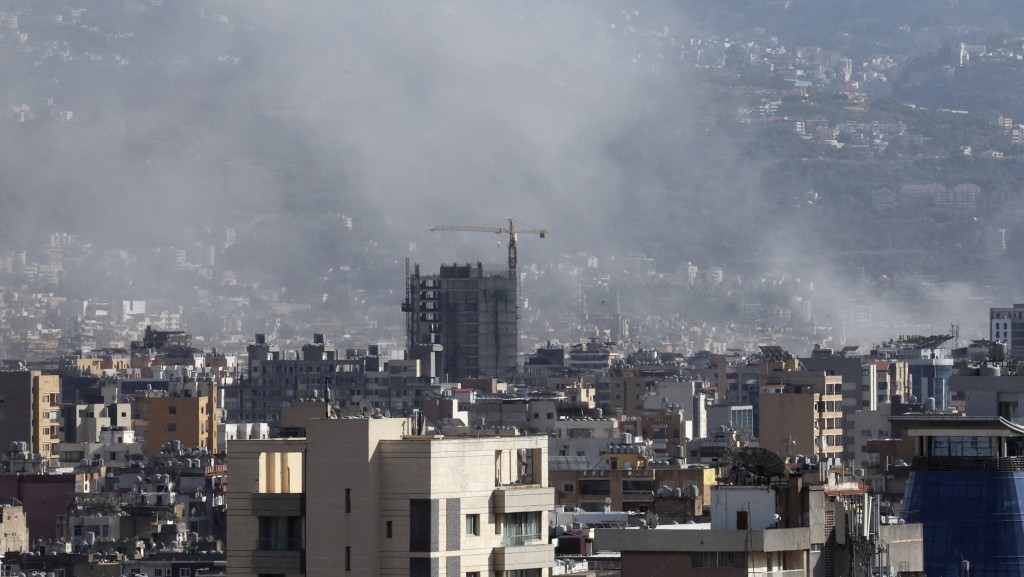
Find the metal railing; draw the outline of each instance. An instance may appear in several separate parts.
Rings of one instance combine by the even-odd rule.
[[[303,551],[302,539],[296,538],[258,538],[257,550],[262,551]]]
[[[930,457],[916,456],[911,463],[911,471],[1004,471],[1009,472],[1024,471],[1024,457]]]
[[[803,577],[806,572],[802,569],[793,569],[791,570],[763,571],[748,571],[747,577]]]
[[[503,547],[512,547],[523,546],[542,543],[542,536],[539,534],[533,534],[529,535],[507,535],[503,537],[502,544]]]

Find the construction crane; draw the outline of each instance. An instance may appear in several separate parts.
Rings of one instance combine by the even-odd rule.
[[[529,227],[523,228],[517,228],[515,222],[511,219],[507,219],[507,226],[479,225],[442,225],[434,227],[430,231],[477,232],[485,232],[509,235],[508,248],[508,266],[510,278],[516,278],[517,255],[517,234],[535,234],[542,238],[547,238],[548,230]]]

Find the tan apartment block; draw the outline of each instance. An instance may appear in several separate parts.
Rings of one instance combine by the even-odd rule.
[[[146,424],[139,432],[145,443],[145,455],[150,458],[161,451],[164,443],[170,441],[180,441],[183,447],[206,447],[212,453],[218,453],[217,438],[219,419],[216,401],[217,385],[210,383],[186,383],[181,387],[166,393],[152,391],[137,399],[138,415]]]
[[[761,386],[760,403],[760,446],[768,449],[785,458],[800,455],[817,455],[824,459],[840,457],[843,447],[842,376],[806,371],[784,371],[775,373]]]
[[[57,456],[60,439],[59,409],[60,405],[60,381],[57,375],[45,375],[38,371],[0,371],[0,446],[6,451],[12,442],[21,441],[28,443],[27,451],[40,454],[46,460]]]

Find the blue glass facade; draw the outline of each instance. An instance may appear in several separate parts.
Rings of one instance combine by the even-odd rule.
[[[942,410],[949,407],[951,400],[949,386],[949,380],[953,372],[953,367],[951,359],[921,360],[908,360],[908,372],[911,377],[912,387],[912,394],[917,398],[918,402],[923,403],[930,397],[935,399],[937,409]]]
[[[970,471],[911,471],[903,504],[905,521],[922,523],[924,528],[924,570],[929,577],[954,577],[958,575],[962,559],[970,561],[970,577],[995,577],[1024,576],[1024,472]]]

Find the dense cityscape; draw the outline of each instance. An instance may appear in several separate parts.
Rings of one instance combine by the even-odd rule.
[[[178,577],[320,575],[499,577],[694,575],[700,577],[976,577],[1024,575],[1024,293],[1024,105],[1024,13],[1005,0],[888,4],[875,0],[682,0],[671,5],[443,4],[144,0],[83,6],[0,0],[0,207],[0,577]]]

